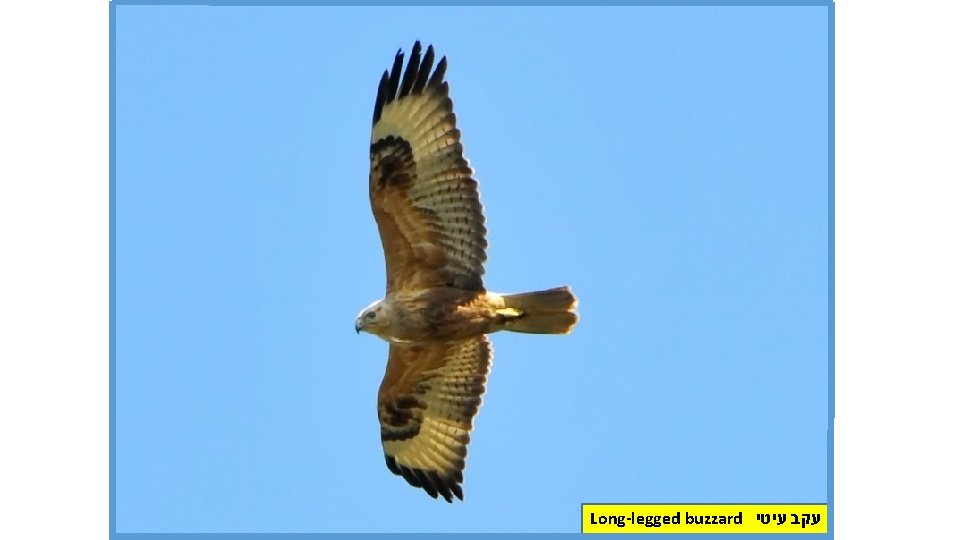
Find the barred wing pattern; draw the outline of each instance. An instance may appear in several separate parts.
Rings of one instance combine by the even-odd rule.
[[[451,503],[454,496],[463,500],[461,484],[472,423],[479,409],[492,360],[492,348],[487,336],[481,335],[461,342],[408,345],[391,344],[386,373],[378,395],[378,412],[381,428],[381,435],[387,467],[412,485],[423,489],[434,498],[439,495]]]
[[[385,255],[388,293],[399,290],[417,290],[446,286],[473,291],[482,291],[487,242],[481,203],[473,172],[464,156],[447,82],[443,81],[447,59],[441,59],[431,76],[434,53],[431,45],[420,62],[421,46],[416,42],[404,73],[402,52],[397,53],[391,71],[385,71],[380,82],[373,118],[369,191],[372,209],[378,225]]]

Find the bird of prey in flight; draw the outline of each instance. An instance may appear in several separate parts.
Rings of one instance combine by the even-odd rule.
[[[404,71],[402,51],[396,54],[391,70],[383,72],[375,103],[370,151],[369,197],[382,242],[386,266],[386,297],[360,311],[354,329],[374,334],[389,342],[389,356],[378,396],[378,413],[387,468],[435,498],[463,499],[463,472],[472,423],[480,405],[492,359],[492,348],[487,334],[503,330],[535,334],[569,334],[579,318],[575,311],[577,300],[568,287],[517,294],[498,294],[486,290],[482,279],[487,246],[485,220],[474,173],[464,155],[447,81],[443,80],[447,64],[445,56],[436,64],[432,45],[421,58],[421,44],[416,42]]]

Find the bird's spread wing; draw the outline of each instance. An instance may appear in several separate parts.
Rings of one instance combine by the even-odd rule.
[[[382,439],[387,466],[392,472],[405,478],[411,485],[422,488],[435,498],[439,495],[451,503],[454,496],[463,500],[461,483],[472,422],[479,408],[492,358],[492,348],[486,336],[482,335],[461,342],[418,345],[391,345],[387,370],[379,391],[378,408]]]
[[[447,83],[443,81],[447,60],[442,58],[431,76],[434,57],[433,47],[429,47],[421,61],[418,41],[414,46],[407,68],[403,72],[403,54],[398,51],[391,71],[384,73],[380,83],[374,112],[371,145],[370,200],[379,229],[386,259],[387,291],[419,289],[441,286],[450,286],[468,290],[482,290],[483,263],[486,259],[486,231],[476,181],[472,178],[473,172],[464,156]]]

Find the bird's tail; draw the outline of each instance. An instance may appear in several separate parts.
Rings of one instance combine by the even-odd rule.
[[[497,311],[503,316],[501,329],[515,332],[539,334],[567,334],[571,332],[573,327],[578,322],[578,316],[575,311],[578,301],[568,286],[545,290],[518,294],[503,295],[504,309]]]

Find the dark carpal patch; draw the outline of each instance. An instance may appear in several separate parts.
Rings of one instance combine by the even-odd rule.
[[[401,395],[391,402],[384,403],[380,410],[381,424],[381,440],[386,441],[406,440],[414,437],[419,434],[422,422],[422,411],[427,407],[413,395]]]
[[[398,187],[409,186],[416,179],[413,151],[409,142],[402,138],[391,135],[377,141],[371,145],[370,157],[371,161],[371,176],[376,179],[376,186],[381,188],[386,187]]]

